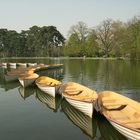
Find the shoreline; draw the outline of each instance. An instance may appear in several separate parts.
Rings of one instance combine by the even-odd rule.
[[[134,59],[122,57],[4,57],[6,58],[1,58],[1,60],[14,59],[80,59],[87,60],[85,59],[89,60],[87,59],[98,60],[140,60],[140,59]]]

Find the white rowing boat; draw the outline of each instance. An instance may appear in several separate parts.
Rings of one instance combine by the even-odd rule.
[[[129,139],[132,140],[140,140],[140,103],[137,102],[133,100],[121,95],[114,92],[108,91],[104,91],[99,93],[98,102],[98,107],[100,111],[108,120],[118,131]]]
[[[26,64],[30,67],[32,66],[36,66],[38,64],[36,63],[30,63]]]
[[[26,68],[27,67],[27,63],[17,63],[18,66],[22,68]]]
[[[16,67],[16,63],[9,63],[7,64],[11,67]]]
[[[65,84],[64,84],[61,89],[61,93],[64,98],[73,106],[90,117],[92,118],[93,113],[95,104],[96,101],[98,96],[96,92],[96,91],[90,89],[84,86],[74,82],[69,82]]]
[[[22,76],[21,76],[17,79],[19,79],[19,81],[23,87],[26,87],[34,83],[34,81],[40,76],[38,74],[34,73],[30,74],[29,74]]]
[[[61,83],[61,82],[55,79],[45,76],[43,76],[39,77],[36,81],[36,84],[40,90],[54,97],[55,97],[59,90]]]
[[[14,81],[19,79],[18,78],[18,77],[22,76],[33,73],[33,71],[31,70],[12,70],[14,71],[6,72],[8,73],[3,76],[5,76],[5,80],[8,82]]]

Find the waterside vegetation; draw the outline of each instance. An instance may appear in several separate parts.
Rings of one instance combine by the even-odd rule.
[[[27,30],[23,30],[19,33],[13,30],[4,29],[0,29],[0,58],[11,57],[67,57],[65,56],[74,57],[119,57],[135,59],[140,59],[140,17],[137,16],[125,23],[121,21],[116,21],[109,19],[103,21],[97,26],[93,28],[89,28],[84,22],[79,22],[71,27],[69,31],[67,39],[59,32],[55,26],[42,26],[44,27],[33,26]]]

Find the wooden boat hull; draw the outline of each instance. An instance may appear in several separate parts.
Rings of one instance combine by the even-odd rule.
[[[7,66],[7,63],[2,63],[2,66]]]
[[[88,116],[92,118],[93,113],[94,109],[94,103],[90,102],[87,102],[75,100],[67,98],[65,98],[69,103],[77,109],[79,110]]]
[[[32,79],[19,79],[20,84],[24,87],[26,87],[32,85],[36,79],[36,78]]]
[[[17,65],[22,68],[26,68],[27,66],[27,64],[25,63],[18,63]]]
[[[102,115],[103,114],[107,119],[118,131],[129,139],[132,140],[140,140],[140,104],[137,102],[129,98],[114,92],[110,91],[104,91],[100,93],[99,92],[98,101],[98,105],[100,109],[99,109]]]
[[[36,66],[38,64],[36,63],[29,63],[27,64],[30,68],[30,66]]]
[[[132,130],[121,125],[119,125],[119,124],[112,121],[108,119],[109,122],[122,134],[130,140],[140,140],[140,133]]]
[[[55,97],[59,90],[59,87],[61,86],[51,86],[53,87],[49,86],[43,86],[39,84],[36,83],[39,89],[44,92],[50,95],[51,96]]]
[[[16,69],[16,65],[18,64],[14,63],[9,63],[10,68]]]

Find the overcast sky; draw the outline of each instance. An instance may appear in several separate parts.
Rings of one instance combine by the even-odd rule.
[[[19,32],[22,30],[25,30],[34,25],[41,26],[47,26],[52,25],[56,26],[59,31],[64,35],[66,35],[71,26],[75,24],[79,21],[82,21],[86,23],[89,27],[93,27],[100,23],[102,21],[108,18],[113,18],[111,19],[118,20],[127,21],[136,15],[140,15],[140,0],[0,0],[0,28],[6,28],[11,30],[15,30]]]

